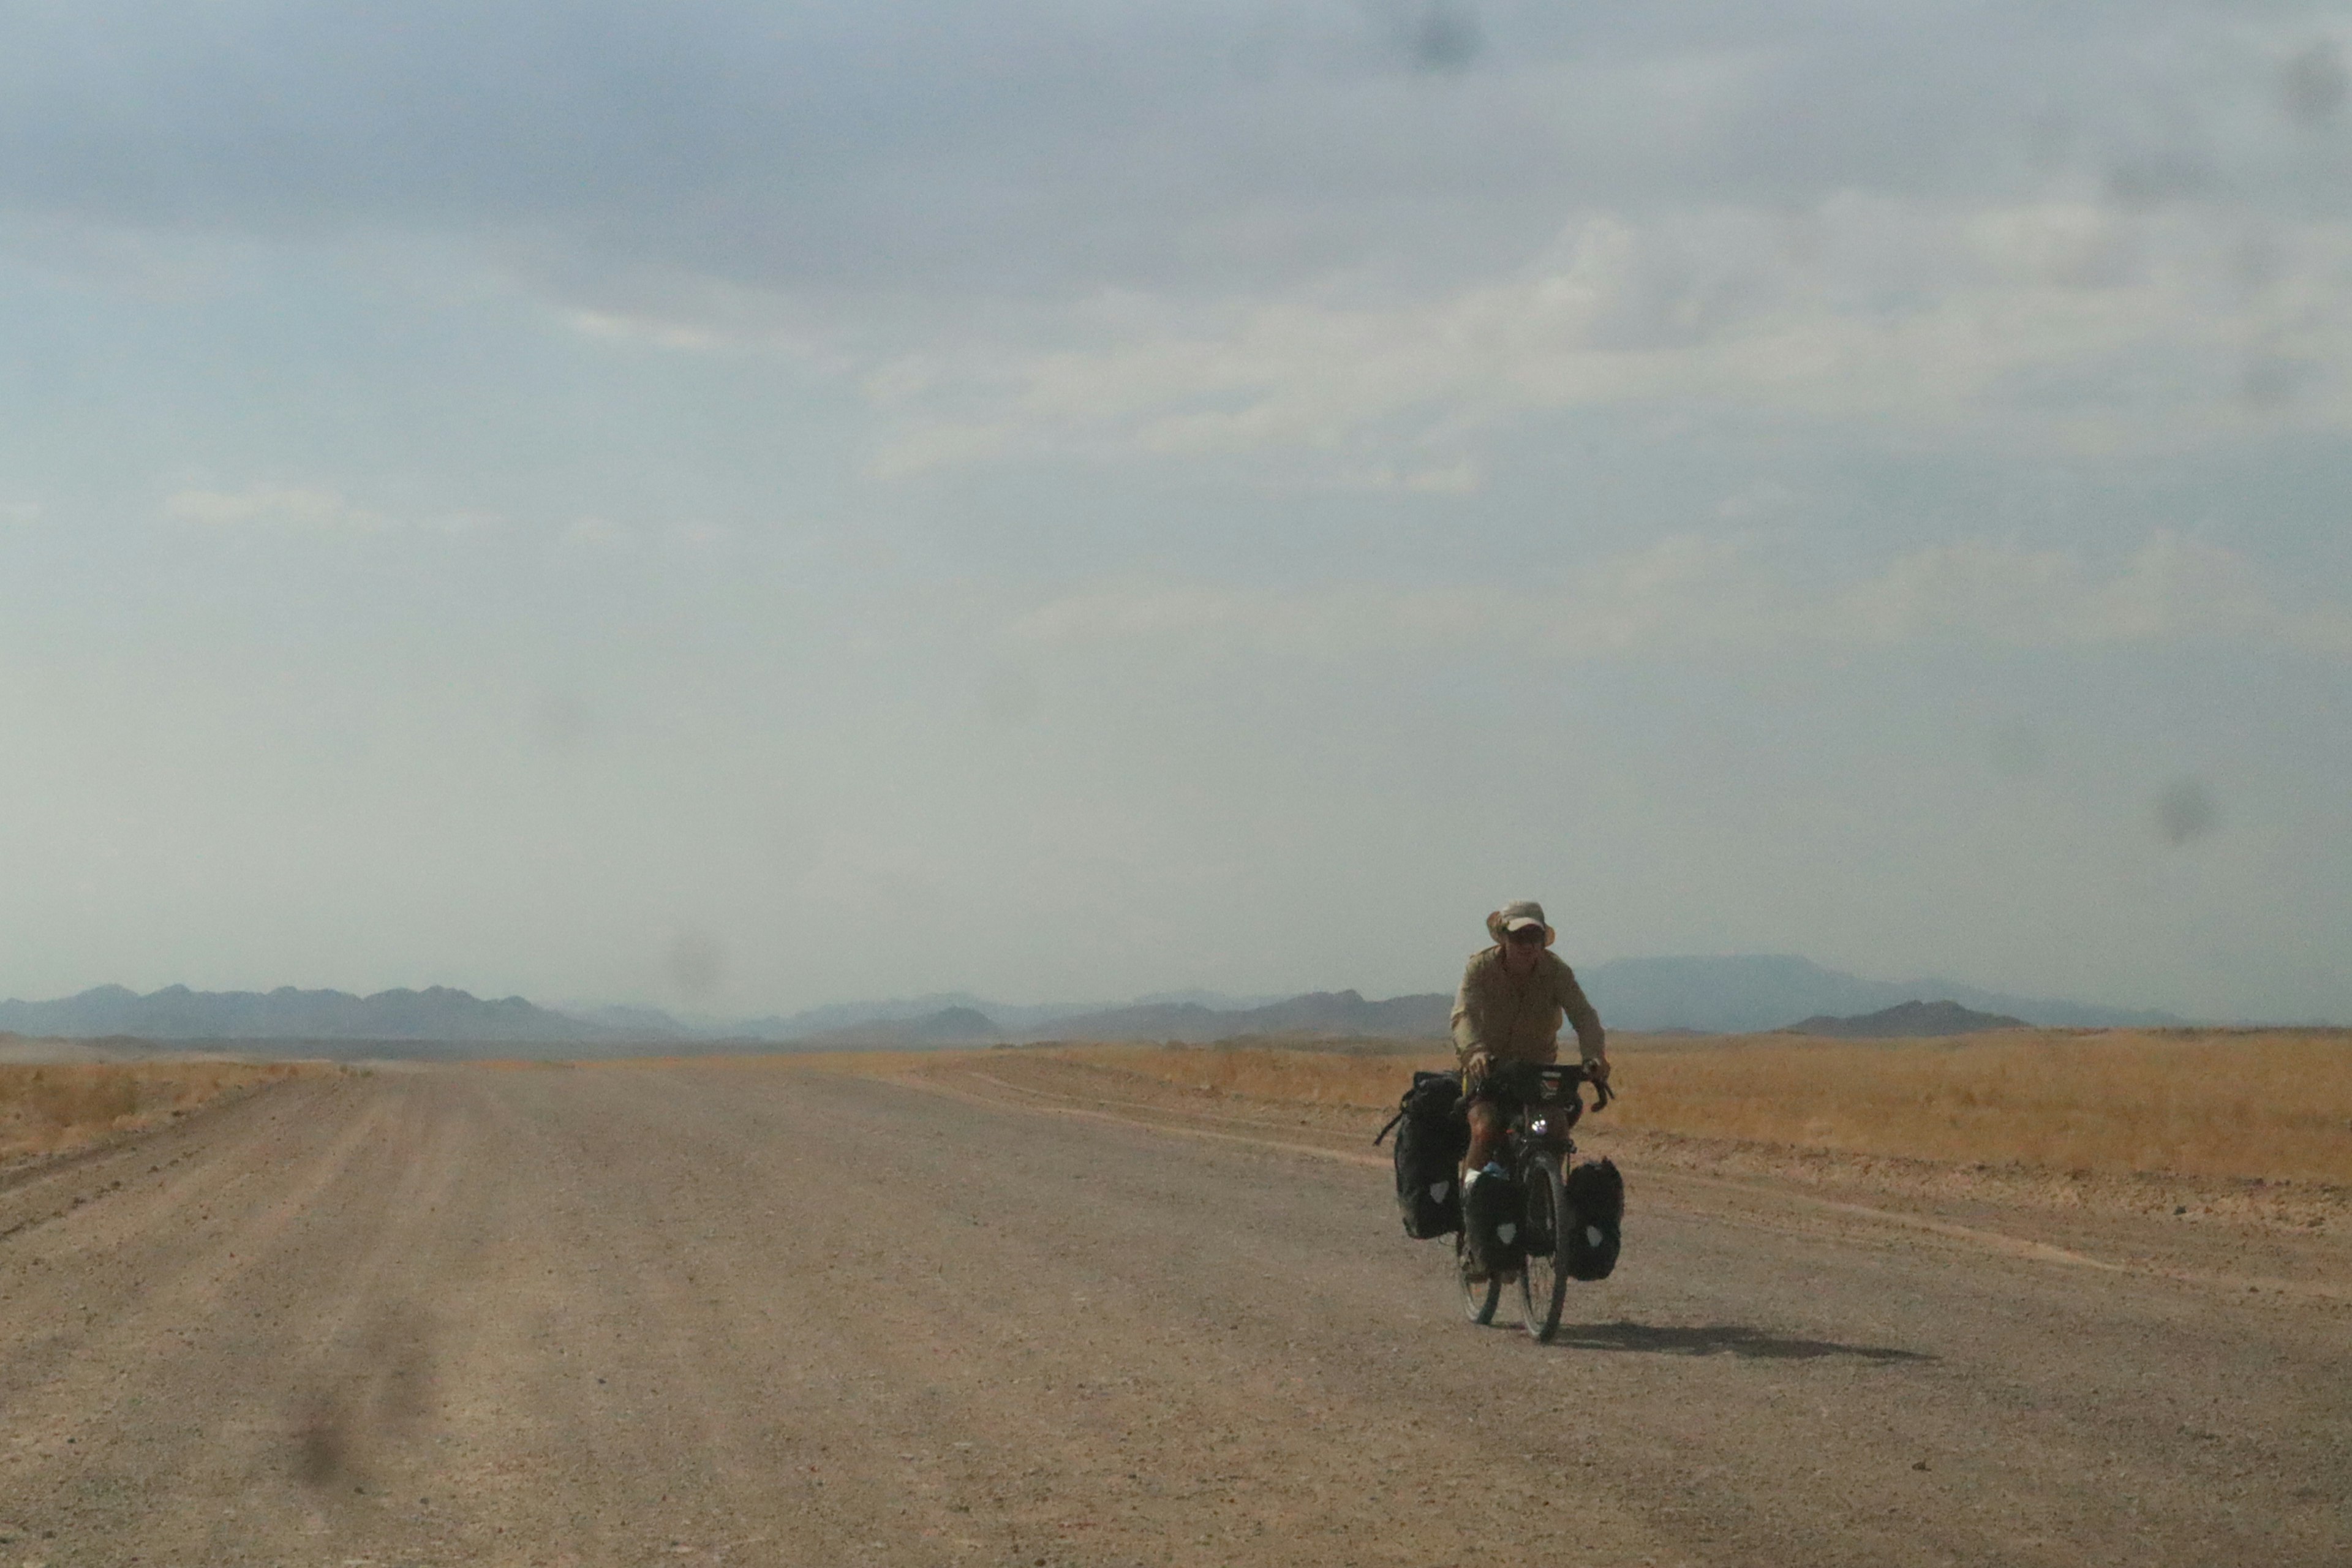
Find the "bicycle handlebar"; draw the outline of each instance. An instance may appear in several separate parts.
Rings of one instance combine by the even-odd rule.
[[[1583,1063],[1541,1067],[1535,1069],[1545,1087],[1545,1100],[1565,1101],[1574,1097],[1574,1085],[1588,1084],[1596,1091],[1591,1109],[1595,1113],[1604,1109],[1615,1096],[1605,1079],[1594,1077]]]
[[[1614,1098],[1605,1080],[1593,1077],[1583,1064],[1580,1064],[1528,1065],[1521,1068],[1521,1085],[1533,1087],[1537,1092],[1527,1097],[1531,1103],[1553,1105],[1582,1104],[1575,1086],[1590,1083],[1596,1092],[1591,1110],[1598,1112]]]

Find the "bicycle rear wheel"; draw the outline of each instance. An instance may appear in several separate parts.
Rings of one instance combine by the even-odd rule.
[[[1456,1279],[1461,1291],[1464,1314],[1471,1323],[1485,1325],[1491,1322],[1500,1300],[1502,1282],[1498,1276],[1490,1275],[1481,1281],[1471,1279],[1466,1231],[1454,1233],[1454,1258]]]
[[[1570,1280],[1568,1232],[1574,1220],[1568,1203],[1559,1161],[1549,1157],[1532,1161],[1523,1176],[1527,1252],[1520,1276],[1524,1323],[1528,1332],[1540,1342],[1549,1342],[1558,1329]]]

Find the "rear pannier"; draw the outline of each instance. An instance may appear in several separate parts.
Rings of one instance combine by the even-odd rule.
[[[1397,1199],[1406,1234],[1418,1240],[1450,1235],[1461,1228],[1459,1164],[1468,1147],[1469,1132],[1458,1074],[1420,1071],[1401,1100],[1398,1116],[1389,1124],[1396,1132],[1393,1152]]]
[[[1578,1280],[1590,1281],[1606,1279],[1613,1270],[1619,1256],[1624,1201],[1622,1178],[1611,1160],[1580,1162],[1569,1172],[1565,1189],[1571,1217],[1566,1262],[1570,1274]]]

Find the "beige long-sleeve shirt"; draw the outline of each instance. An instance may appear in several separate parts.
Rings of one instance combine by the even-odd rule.
[[[1510,975],[1500,946],[1482,950],[1468,960],[1452,1015],[1452,1030],[1459,1058],[1465,1067],[1474,1055],[1484,1052],[1495,1062],[1527,1062],[1548,1065],[1557,1060],[1557,1037],[1564,1018],[1574,1026],[1582,1061],[1601,1059],[1606,1047],[1603,1027],[1568,963],[1548,950],[1541,953],[1530,973],[1523,977]]]

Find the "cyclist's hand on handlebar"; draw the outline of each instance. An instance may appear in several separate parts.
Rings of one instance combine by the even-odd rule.
[[[1587,1079],[1595,1089],[1595,1101],[1593,1109],[1596,1112],[1605,1108],[1614,1097],[1610,1085],[1610,1065],[1604,1058],[1587,1062],[1585,1068]]]
[[[1483,1087],[1492,1067],[1491,1058],[1484,1050],[1473,1053],[1463,1064],[1463,1081],[1465,1095],[1477,1093]]]

